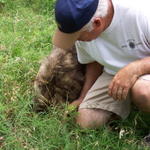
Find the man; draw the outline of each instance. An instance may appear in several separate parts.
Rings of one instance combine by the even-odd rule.
[[[150,14],[148,5],[148,0],[123,0],[119,1],[115,0],[58,0],[55,9],[55,15],[58,28],[53,38],[53,44],[66,50],[76,44],[79,63],[87,64],[86,73],[86,80],[79,99],[72,103],[74,105],[79,105],[79,114],[77,118],[77,122],[81,127],[92,128],[98,127],[108,122],[114,114],[120,118],[125,119],[129,115],[131,102],[132,102],[141,110],[145,112],[150,112],[150,45]],[[104,72],[102,71],[104,66]]]

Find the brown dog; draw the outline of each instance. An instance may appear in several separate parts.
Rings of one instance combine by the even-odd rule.
[[[41,111],[47,108],[47,106],[53,105],[61,102],[65,102],[66,101],[71,102],[79,97],[84,81],[85,69],[85,65],[78,64],[77,57],[75,46],[71,49],[65,50],[58,48],[54,47],[49,56],[43,61],[41,65],[35,81],[34,84],[35,94],[36,92],[36,97],[34,100],[34,107],[36,111]]]

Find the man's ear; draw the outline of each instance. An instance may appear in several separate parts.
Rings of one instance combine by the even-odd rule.
[[[95,31],[100,29],[102,25],[102,19],[99,17],[98,17],[94,19],[93,23],[94,29]]]

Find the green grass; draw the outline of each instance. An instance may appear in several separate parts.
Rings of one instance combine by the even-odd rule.
[[[150,124],[149,115],[143,114],[139,112],[133,112],[128,119],[122,122],[120,121],[114,123],[116,127],[116,131],[113,131],[106,127],[96,130],[84,130],[80,128],[75,124],[74,117],[77,114],[72,112],[71,117],[65,117],[66,104],[51,108],[47,114],[37,114],[32,111],[32,100],[34,96],[33,87],[33,83],[40,64],[40,60],[50,53],[52,47],[51,38],[55,29],[53,8],[54,4],[54,0],[0,0],[0,149],[5,150],[144,150],[142,149],[148,150],[148,148],[141,146],[140,143],[141,138],[148,132]],[[119,133],[121,129],[126,131],[124,135],[120,140],[119,137]]]

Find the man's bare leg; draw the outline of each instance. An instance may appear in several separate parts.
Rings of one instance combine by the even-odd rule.
[[[104,125],[110,120],[113,113],[111,113],[111,112],[100,109],[79,109],[79,114],[77,118],[77,122],[81,127],[86,128],[97,128]]]
[[[133,87],[131,92],[132,96],[132,99],[134,103],[140,110],[144,112],[149,112],[150,114],[150,81],[142,80],[144,79],[141,79],[137,80],[137,81]],[[150,134],[148,135],[143,139],[145,140],[143,140],[146,145],[150,146]]]
[[[150,81],[145,80],[141,79],[139,79],[139,81],[138,79],[132,88],[131,93],[131,94],[133,102],[141,111],[146,112],[150,112]]]

